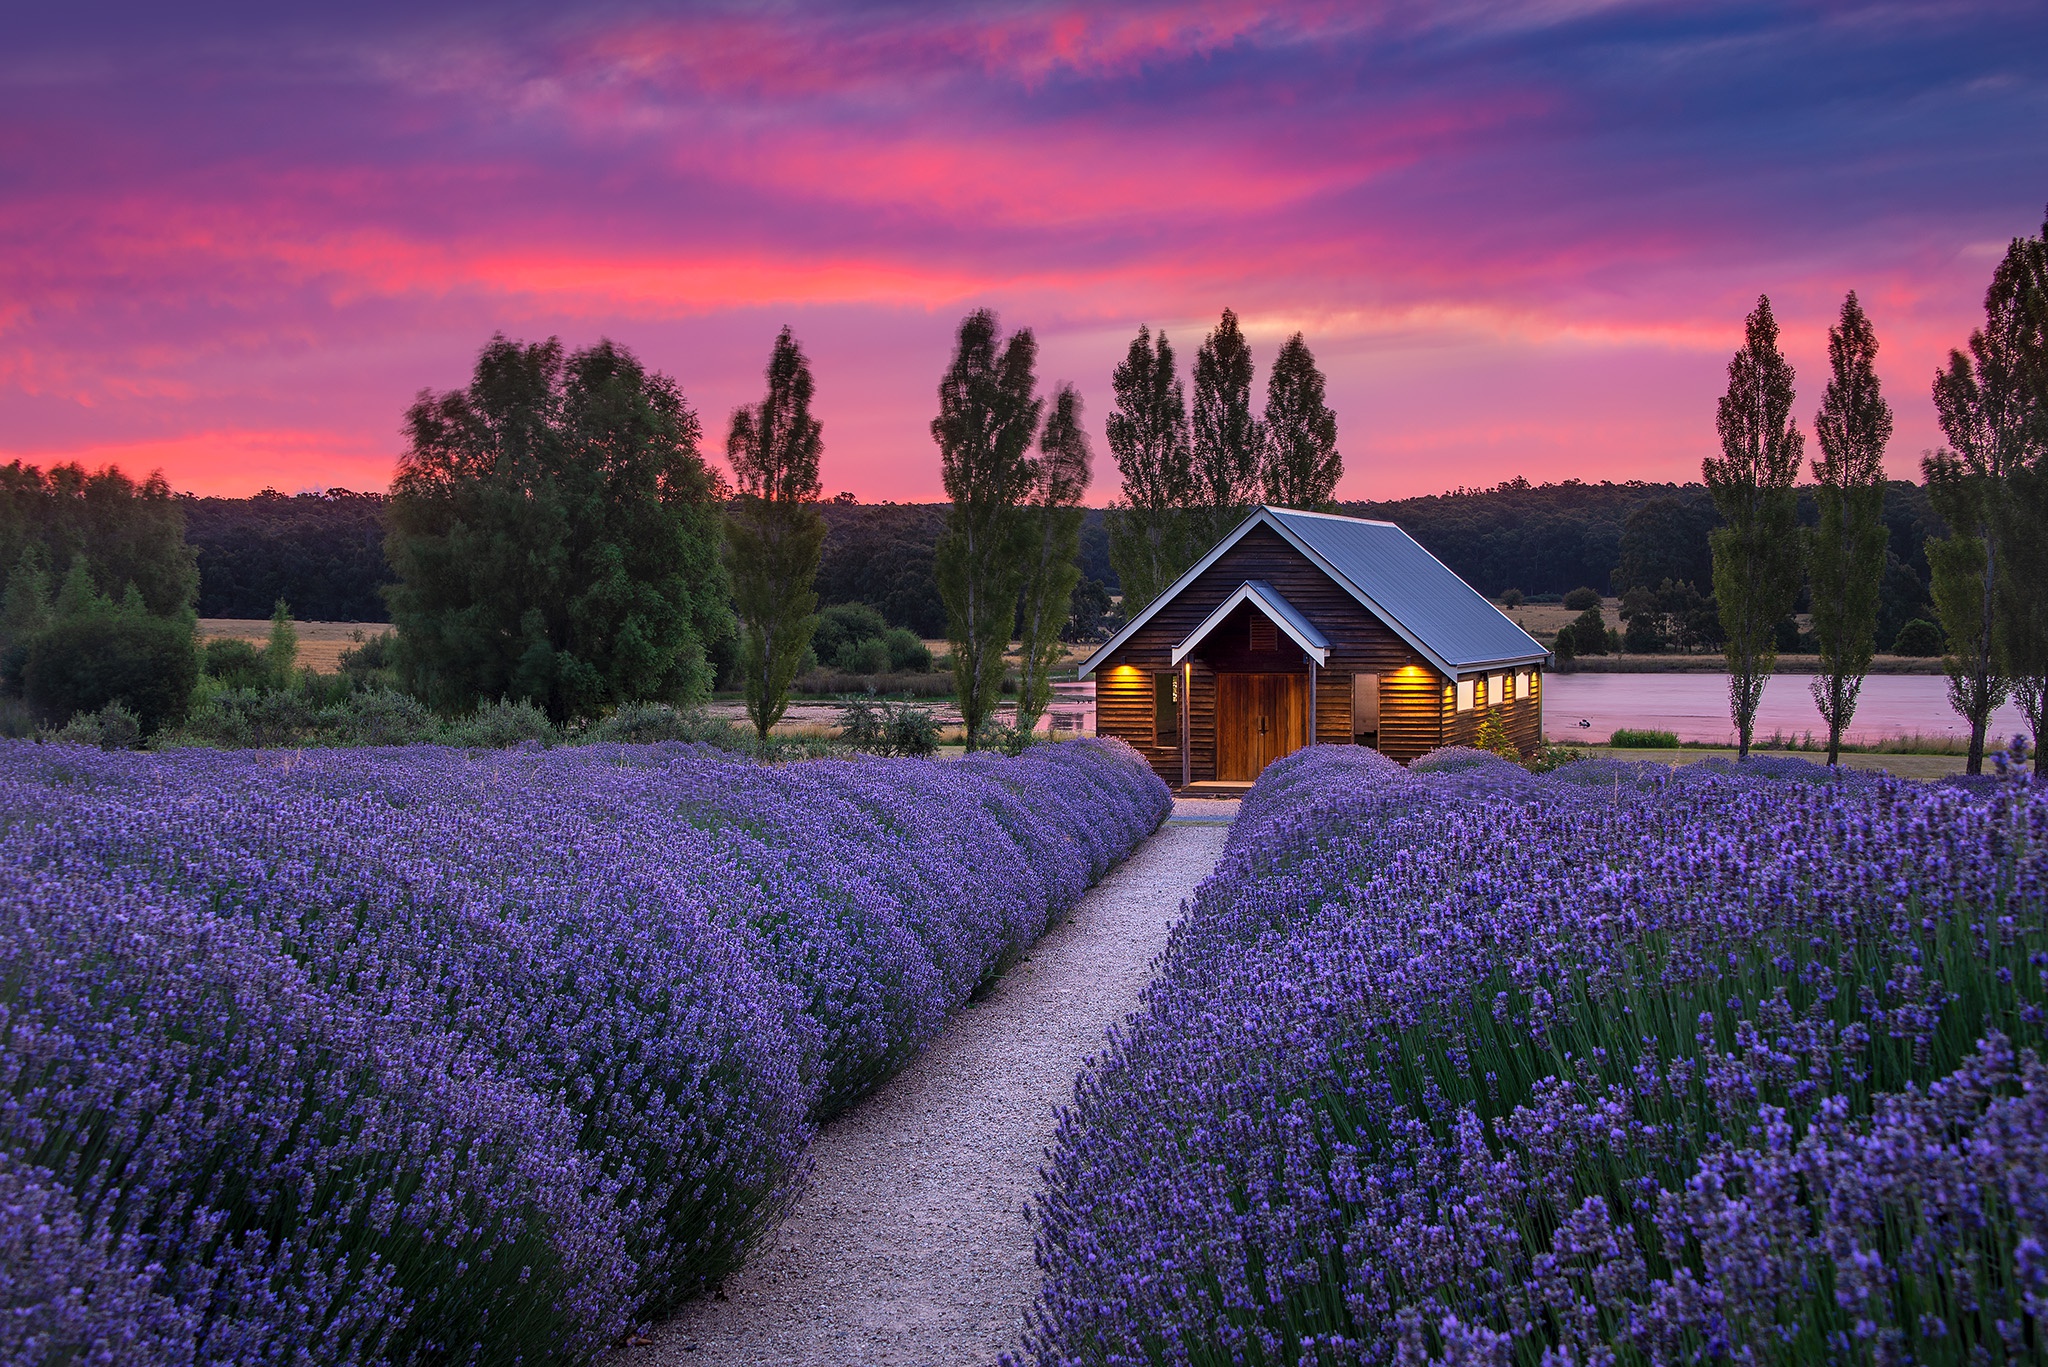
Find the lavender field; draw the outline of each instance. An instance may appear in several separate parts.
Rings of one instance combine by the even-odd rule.
[[[1540,777],[1476,752],[1440,752],[1407,770],[1349,748],[1304,751],[1271,767],[1245,804],[1224,857],[1175,934],[1141,1012],[1081,1078],[1035,1212],[1044,1285],[1022,1358],[1038,1364],[1383,1363],[1393,1364],[2036,1363],[2048,1355],[2048,1078],[2041,1061],[2048,979],[2048,792],[2018,784],[1928,788],[1783,761],[1667,769],[1596,760]]]
[[[1093,741],[1038,748],[1022,759],[820,761],[771,769],[687,746],[597,746],[548,753],[405,750],[112,754],[64,746],[0,745],[0,1361],[126,1364],[585,1361],[728,1272],[801,1189],[812,1128],[906,1064],[980,984],[1008,963],[1166,815],[1168,793],[1131,750]]]

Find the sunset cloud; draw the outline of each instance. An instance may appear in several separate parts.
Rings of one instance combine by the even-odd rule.
[[[1079,383],[1098,432],[1112,366],[1140,322],[1169,328],[1186,356],[1226,303],[1240,311],[1260,355],[1301,329],[1326,364],[1354,493],[1400,494],[1503,478],[1696,478],[1727,356],[1758,293],[1772,294],[1809,410],[1818,399],[1826,323],[1852,287],[1876,320],[1899,423],[1895,471],[1938,440],[1926,383],[1948,348],[1965,339],[2003,242],[2039,227],[2048,188],[2048,76],[2026,54],[2048,49],[2048,22],[2034,6],[1904,5],[1775,9],[1584,4],[1340,7],[1197,6],[751,7],[691,11],[377,7],[340,17],[171,16],[153,7],[27,19],[0,74],[0,455],[160,464],[182,488],[381,487],[398,452],[399,417],[419,388],[457,385],[489,335],[616,337],[683,381],[715,439],[731,406],[752,399],[775,327],[793,323],[818,366],[828,486],[882,499],[936,497],[931,392],[959,314],[986,303],[1041,334],[1048,373]]]

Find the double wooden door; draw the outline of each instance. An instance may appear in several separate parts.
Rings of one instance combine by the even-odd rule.
[[[1255,779],[1267,764],[1307,744],[1308,688],[1304,673],[1224,673],[1217,675],[1216,709],[1217,779],[1224,781],[1247,781]]]

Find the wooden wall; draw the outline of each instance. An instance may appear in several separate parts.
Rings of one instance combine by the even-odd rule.
[[[1351,674],[1381,675],[1380,750],[1404,762],[1444,743],[1445,720],[1459,720],[1441,700],[1446,681],[1414,650],[1270,528],[1256,527],[1097,669],[1097,728],[1134,744],[1170,784],[1181,782],[1180,749],[1153,745],[1151,673],[1169,671],[1172,649],[1246,580],[1264,580],[1311,620],[1330,643],[1330,659],[1317,676],[1315,718],[1318,743],[1351,743]],[[1190,745],[1192,780],[1203,781],[1215,777],[1215,674],[1227,670],[1308,671],[1307,657],[1282,633],[1271,652],[1250,649],[1249,605],[1242,605],[1230,620],[1219,626],[1192,660]]]

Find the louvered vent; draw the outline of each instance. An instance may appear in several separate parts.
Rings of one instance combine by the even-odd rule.
[[[1250,620],[1250,649],[1254,651],[1273,651],[1277,649],[1277,630],[1275,624],[1261,615],[1254,613]]]

